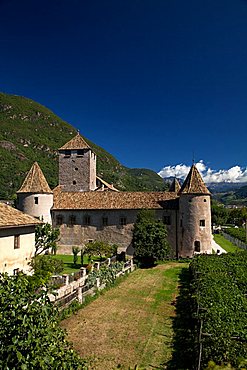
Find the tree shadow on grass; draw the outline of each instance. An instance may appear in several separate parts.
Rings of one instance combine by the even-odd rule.
[[[191,299],[190,286],[190,273],[188,268],[182,268],[179,278],[179,293],[176,299],[175,308],[176,306],[176,315],[173,321],[173,329],[174,333],[173,344],[173,355],[171,361],[167,364],[167,369],[172,370],[191,370],[195,369],[195,360],[197,351],[196,350],[195,339],[196,321],[191,314],[194,312],[193,307],[193,303]]]

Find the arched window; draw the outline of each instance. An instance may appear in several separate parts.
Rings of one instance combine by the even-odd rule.
[[[195,241],[194,244],[194,248],[195,252],[200,252],[200,241]]]

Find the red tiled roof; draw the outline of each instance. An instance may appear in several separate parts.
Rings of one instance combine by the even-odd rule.
[[[31,225],[42,224],[42,222],[33,217],[22,212],[6,204],[2,203],[0,203],[0,228],[14,227]]]
[[[80,135],[79,132],[77,135],[68,142],[63,145],[59,150],[68,150],[85,149],[89,149],[90,147],[86,142]]]
[[[199,172],[194,164],[193,164],[178,194],[186,194],[184,193],[193,194],[210,194],[210,193],[205,184]]]
[[[60,185],[54,189],[54,199],[53,210],[58,210],[69,209],[73,210],[88,209],[140,209],[144,208],[153,209],[164,209],[164,203],[177,199],[176,193],[166,192],[117,192],[105,191],[99,192],[95,191],[83,192],[66,192],[61,190]]]
[[[52,191],[49,186],[42,171],[37,162],[35,162],[28,173],[21,187],[17,192],[18,193],[52,193]]]

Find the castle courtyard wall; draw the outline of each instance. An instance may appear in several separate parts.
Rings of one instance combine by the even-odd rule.
[[[61,210],[54,210],[52,213],[53,227],[58,227],[60,230],[59,249],[59,253],[72,254],[72,246],[77,246],[82,247],[90,241],[99,240],[109,243],[118,245],[118,253],[125,252],[129,255],[133,255],[132,238],[134,224],[139,210],[73,210],[69,211]],[[166,225],[168,234],[167,238],[175,257],[176,253],[176,210],[157,210],[155,211],[157,219],[164,220],[164,216],[171,218],[170,219],[170,225]],[[90,217],[90,225],[85,225],[85,218]],[[57,215],[62,221],[62,225],[57,224]],[[107,219],[108,223],[107,226],[103,224],[103,219]],[[75,217],[74,220],[75,224],[71,226],[71,218]],[[126,219],[126,225],[121,225],[124,219]]]

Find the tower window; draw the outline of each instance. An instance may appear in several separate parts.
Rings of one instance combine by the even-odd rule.
[[[75,167],[75,171],[78,171],[78,169],[79,168]]]
[[[89,226],[91,223],[91,217],[89,215],[85,215],[83,221],[83,222],[85,226]]]
[[[77,152],[77,156],[83,156],[84,154],[84,150],[82,149],[78,149]]]
[[[34,197],[34,203],[37,204],[38,204],[38,197]]]
[[[104,226],[108,226],[108,217],[102,217],[102,225]]]
[[[64,153],[66,157],[72,156],[71,155],[71,150],[65,150],[65,152]]]
[[[15,235],[14,238],[14,249],[19,249],[20,247],[20,235]]]
[[[163,223],[166,225],[171,225],[171,220],[170,216],[165,215],[163,218]]]
[[[63,216],[61,215],[57,215],[56,218],[56,225],[62,225],[63,223]]]
[[[72,226],[76,224],[76,216],[75,215],[71,215],[69,218],[69,225]]]
[[[200,225],[201,227],[205,227],[205,220],[200,220]]]
[[[194,245],[195,252],[200,252],[200,241],[196,241],[195,240]]]
[[[208,200],[204,199],[204,203],[205,202]]]
[[[73,184],[74,185],[76,185],[76,181],[74,179]]]
[[[127,224],[127,220],[126,217],[120,217],[119,225],[120,224],[122,226],[126,225]]]

